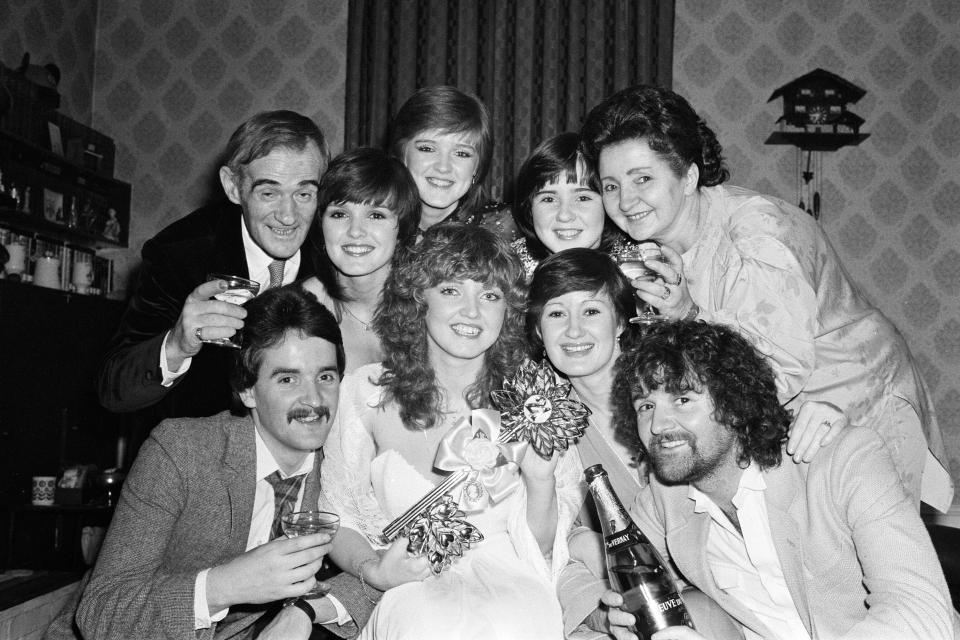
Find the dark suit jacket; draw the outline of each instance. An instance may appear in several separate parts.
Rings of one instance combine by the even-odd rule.
[[[241,211],[240,206],[224,201],[200,209],[166,227],[144,245],[139,285],[102,362],[98,382],[100,402],[110,411],[125,412],[150,408],[143,420],[150,426],[167,417],[208,416],[230,408],[231,396],[228,380],[230,349],[206,345],[193,359],[189,371],[170,387],[161,386],[162,378],[159,367],[161,345],[165,334],[175,325],[189,293],[206,280],[209,273],[223,273],[249,277],[240,227]],[[312,254],[304,243],[297,279],[315,275]]]
[[[247,638],[253,633],[253,625],[270,605],[234,606],[224,620],[203,631],[194,632],[194,584],[198,571],[223,563],[244,552],[248,537],[256,485],[254,428],[250,417],[235,417],[226,412],[208,418],[167,420],[157,427],[145,443],[127,479],[107,536],[77,609],[76,622],[84,637],[101,640],[137,638]],[[372,608],[355,577],[340,574],[326,581],[333,586],[331,591],[360,625],[365,624]],[[319,463],[308,479],[302,504],[315,504],[319,496]],[[345,637],[355,634],[357,627],[331,625],[328,629]]]

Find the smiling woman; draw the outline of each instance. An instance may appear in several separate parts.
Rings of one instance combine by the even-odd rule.
[[[614,225],[605,214],[600,193],[600,184],[592,165],[587,164],[579,150],[580,138],[578,134],[566,132],[541,142],[519,168],[515,181],[514,216],[518,230],[524,236],[511,243],[523,262],[528,278],[538,263],[552,253],[571,248],[589,248],[611,253],[628,242],[628,237]]]
[[[484,423],[473,410],[491,407],[491,391],[499,389],[505,376],[513,371],[526,350],[521,321],[524,304],[523,272],[508,244],[486,229],[444,223],[427,229],[420,243],[403,253],[390,274],[374,323],[383,340],[384,363],[361,368],[344,379],[339,413],[325,447],[323,474],[324,497],[343,523],[331,555],[338,565],[362,577],[365,582],[386,591],[360,637],[386,640],[466,637],[500,639],[561,637],[560,610],[552,581],[566,562],[566,533],[580,504],[576,458],[556,453],[548,462],[529,451],[516,464],[496,466],[496,473],[510,480],[503,492],[475,483],[465,497],[483,495],[485,504],[464,507],[466,521],[482,533],[481,540],[472,542],[450,568],[433,575],[427,556],[408,554],[408,539],[402,536],[389,545],[370,546],[386,525],[447,477],[434,466],[441,451],[456,450],[454,437],[466,430],[472,438],[462,450],[465,458],[480,466],[500,460],[496,433],[478,432]]]
[[[794,410],[811,400],[835,404],[853,424],[878,430],[895,463],[900,479],[912,498],[945,510],[951,503],[953,488],[947,472],[943,439],[919,371],[902,336],[889,320],[867,301],[850,280],[821,226],[802,210],[778,198],[724,184],[729,176],[716,135],[683,97],[663,88],[638,85],[611,96],[592,110],[582,128],[583,150],[600,174],[605,212],[636,241],[655,240],[661,243],[665,262],[649,263],[661,276],[653,281],[633,280],[639,297],[670,319],[695,318],[734,327],[767,357],[774,369],[780,401]]]
[[[305,247],[318,255],[319,275],[304,282],[303,286],[334,313],[341,328],[347,355],[347,372],[381,359],[380,340],[370,326],[396,251],[411,243],[415,236],[420,213],[419,197],[416,186],[402,163],[376,148],[359,148],[339,155],[332,161],[319,186],[317,225],[321,233],[314,233]]]
[[[439,85],[422,88],[414,93],[401,107],[390,124],[388,146],[393,156],[403,161],[413,176],[418,188],[422,205],[420,225],[423,230],[441,221],[457,221],[490,229],[508,241],[513,240],[516,231],[511,212],[501,203],[490,203],[485,192],[484,184],[493,154],[493,137],[487,108],[476,96],[451,86]]]

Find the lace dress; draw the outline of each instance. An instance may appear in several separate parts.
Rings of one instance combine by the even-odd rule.
[[[568,560],[566,537],[583,497],[579,481],[581,467],[577,455],[563,456],[556,471],[559,521],[551,558],[544,558],[526,522],[526,492],[522,482],[513,494],[477,513],[468,513],[466,519],[480,529],[484,538],[439,575],[387,590],[359,637],[382,640],[471,638],[491,640],[559,639],[563,637],[560,606],[556,596],[555,580]],[[365,424],[372,424],[383,414],[398,411],[394,405],[376,409],[381,399],[381,388],[370,382],[379,378],[382,368],[377,364],[366,366],[343,378],[338,416],[326,443],[322,476],[326,506],[341,516],[341,526],[353,529],[370,539],[434,486],[434,480],[425,477],[395,450],[379,450]]]

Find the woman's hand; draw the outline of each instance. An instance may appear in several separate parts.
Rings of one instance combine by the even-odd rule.
[[[559,450],[555,450],[552,456],[548,459],[544,459],[534,450],[532,446],[528,446],[523,457],[519,463],[520,470],[525,481],[530,482],[548,483],[551,485],[555,485],[555,472],[562,454]]]
[[[672,319],[677,320],[684,318],[695,305],[689,293],[686,280],[683,275],[682,259],[679,253],[667,245],[661,245],[661,252],[664,258],[663,262],[654,261],[644,262],[648,267],[660,276],[653,280],[634,279],[632,283],[641,299],[656,308],[660,314]]]
[[[830,403],[818,401],[806,401],[798,410],[788,433],[787,452],[796,464],[802,462],[808,463],[812,460],[820,448],[832,442],[849,423],[845,415],[838,407]]]
[[[379,556],[379,561],[365,561],[358,565],[357,572],[362,572],[364,581],[373,586],[383,591],[408,582],[421,581],[432,575],[429,562],[425,556],[412,557],[407,550],[408,539],[402,536],[393,541],[389,548]]]

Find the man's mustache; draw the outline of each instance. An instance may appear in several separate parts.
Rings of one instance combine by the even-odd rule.
[[[296,408],[289,411],[287,415],[288,423],[295,421],[301,421],[312,418],[325,419],[329,420],[330,416],[330,412],[327,406],[322,405],[312,409],[302,408]]]

